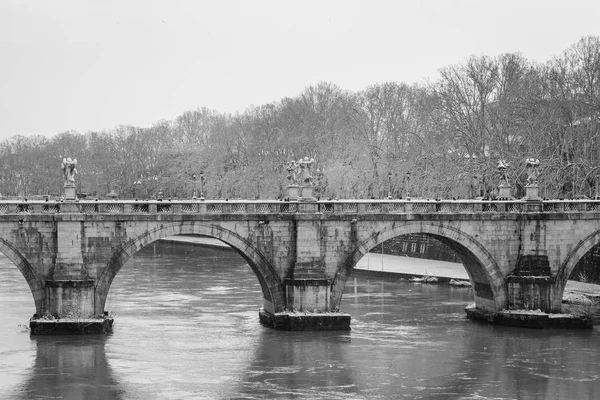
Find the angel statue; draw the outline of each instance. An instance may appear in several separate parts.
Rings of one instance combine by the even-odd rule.
[[[77,173],[77,168],[76,170],[77,163],[76,159],[67,158],[63,158],[61,168],[63,170],[64,180],[64,186],[75,186],[74,178]]]
[[[499,160],[498,163],[497,168],[501,176],[501,181],[500,185],[510,186],[507,175],[507,170],[510,166],[510,163],[509,163],[504,160]]]
[[[539,159],[532,158],[528,158],[526,161],[526,166],[528,175],[526,183],[526,186],[535,185],[537,185],[538,168],[540,163]]]
[[[291,161],[286,163],[286,169],[288,173],[287,179],[290,180],[290,184],[293,185],[297,185],[298,183],[299,164],[295,161]]]
[[[311,184],[313,180],[313,178],[311,174],[311,167],[314,162],[315,162],[314,158],[309,159],[308,157],[304,157],[304,159],[299,159],[298,164],[300,168],[300,182],[306,184]]]

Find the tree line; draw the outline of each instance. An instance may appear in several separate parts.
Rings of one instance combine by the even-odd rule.
[[[287,162],[307,156],[316,160],[312,173],[318,195],[323,198],[403,198],[409,192],[413,198],[467,198],[494,196],[500,177],[496,167],[499,159],[511,163],[507,173],[515,196],[521,198],[526,179],[525,160],[531,156],[540,160],[539,176],[540,194],[548,198],[597,197],[600,175],[600,38],[588,35],[545,63],[532,62],[516,52],[497,56],[477,55],[439,70],[439,75],[426,83],[410,84],[399,82],[376,83],[360,91],[349,91],[327,81],[308,87],[297,96],[250,108],[241,113],[229,114],[203,108],[184,112],[173,120],[160,120],[148,128],[124,125],[98,132],[64,132],[51,136],[14,136],[0,143],[0,195],[5,196],[29,196],[62,193],[61,161],[64,156],[78,158],[78,190],[100,198],[113,190],[121,197],[149,198],[161,192],[165,197],[188,198],[201,189],[207,199],[261,198],[274,199],[285,195]]]

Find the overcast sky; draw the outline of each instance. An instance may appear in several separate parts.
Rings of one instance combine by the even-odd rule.
[[[543,62],[557,55],[586,35],[600,36],[600,2],[595,0],[406,1],[325,1],[223,1],[153,1],[149,0],[51,1],[0,0],[0,140],[13,135],[54,134],[69,130],[83,132],[107,129],[123,124],[147,127],[162,119],[173,119],[184,111],[204,106],[223,112],[242,112],[252,105],[259,105],[298,95],[305,87],[328,80],[345,89],[358,90],[379,82],[394,81],[410,83],[436,79],[438,69],[461,62],[471,54],[495,56],[507,52],[520,52],[528,59]]]

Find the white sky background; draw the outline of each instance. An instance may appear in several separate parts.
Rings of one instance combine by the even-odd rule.
[[[205,107],[223,112],[242,112],[252,105],[259,105],[298,95],[308,86],[327,80],[347,90],[359,90],[376,83],[390,81],[413,83],[437,79],[438,69],[463,61],[471,54],[495,56],[504,53],[520,52],[528,59],[544,63],[586,35],[600,36],[600,2],[596,0],[397,1],[357,0],[190,1],[118,0],[89,1],[77,0],[0,0],[0,140],[18,134],[27,135],[36,134],[51,135],[69,130],[81,132],[109,129],[121,124],[147,127],[162,119],[172,119],[187,110]]]

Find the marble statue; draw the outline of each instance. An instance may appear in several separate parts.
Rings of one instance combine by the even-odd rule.
[[[308,157],[304,157],[304,159],[299,159],[298,164],[300,168],[300,182],[303,184],[312,184],[313,178],[311,174],[311,167],[314,162],[315,162],[314,158],[309,159]]]
[[[539,159],[532,158],[528,158],[526,161],[526,166],[528,175],[526,183],[526,186],[535,185],[537,185],[538,168],[540,163]]]
[[[61,166],[62,171],[63,169],[64,181],[64,186],[75,186],[75,176],[77,173],[76,165],[77,167],[77,159],[63,158]]]
[[[500,185],[509,186],[510,186],[508,179],[507,173],[507,169],[510,167],[510,163],[508,163],[504,160],[499,160],[498,163],[497,168],[500,173],[501,177],[501,181]]]

